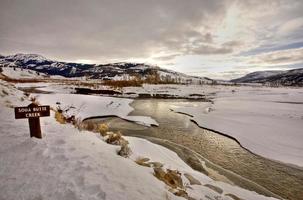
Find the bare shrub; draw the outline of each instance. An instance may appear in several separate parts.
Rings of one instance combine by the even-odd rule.
[[[105,85],[110,86],[114,88],[131,87],[142,87],[143,81],[142,81],[138,79],[134,79],[132,80],[106,80],[102,83]]]

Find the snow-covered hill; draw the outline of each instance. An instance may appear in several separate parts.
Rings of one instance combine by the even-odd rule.
[[[101,64],[88,64],[74,63],[62,62],[51,60],[39,55],[33,54],[16,54],[14,55],[4,56],[0,57],[0,66],[11,67],[16,67],[33,70],[35,71],[44,73],[48,75],[60,75],[66,77],[85,77],[93,79],[112,80],[128,80],[137,77],[145,79],[149,76],[153,75],[157,75],[157,78],[162,81],[195,84],[212,83],[211,79],[204,77],[195,77],[191,76],[181,73],[170,70],[164,69],[157,66],[149,65],[142,63],[129,63],[121,62],[117,63]]]
[[[267,71],[259,71],[251,73],[248,74],[240,78],[231,80],[232,82],[241,83],[261,83],[274,86],[303,86],[303,68],[299,68],[301,69],[296,69],[284,71],[283,70]]]

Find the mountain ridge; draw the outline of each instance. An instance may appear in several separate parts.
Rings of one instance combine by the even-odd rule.
[[[271,86],[303,86],[303,68],[296,68],[298,69],[284,70],[276,70],[258,71],[247,74],[242,77],[235,79],[230,80],[231,82],[238,83],[260,83]]]
[[[159,75],[160,79],[170,82],[191,83],[201,84],[206,83],[212,83],[212,79],[205,77],[199,77],[187,75],[186,74],[162,68],[154,65],[150,65],[143,63],[120,62],[104,64],[87,64],[70,62],[66,62],[51,60],[37,54],[24,54],[21,53],[17,54],[0,57],[0,65],[8,67],[19,67],[24,69],[28,69],[47,74],[48,75],[58,75],[66,77],[86,77],[91,79],[114,80],[121,80],[130,79],[131,77],[138,76],[143,79],[150,75],[154,74],[155,72]]]

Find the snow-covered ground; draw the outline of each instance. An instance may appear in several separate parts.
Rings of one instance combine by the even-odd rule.
[[[303,166],[303,88],[273,88],[263,87],[206,85],[202,86],[196,85],[143,85],[143,87],[127,87],[122,89],[123,93],[147,94],[167,94],[182,97],[189,97],[195,95],[203,95],[207,98],[212,100],[214,103],[206,102],[195,102],[187,103],[180,107],[172,107],[174,111],[185,113],[193,116],[193,120],[197,122],[200,126],[220,132],[231,136],[238,140],[242,146],[259,155],[275,160],[300,166]],[[72,87],[50,84],[38,89],[60,93],[68,93],[72,91]],[[32,83],[32,86],[38,85],[40,83]]]
[[[36,83],[16,83],[15,86],[20,89],[27,89],[34,88],[40,91],[50,93],[67,93],[65,94],[73,93],[75,92],[74,87],[74,86],[61,83],[47,82],[40,82]]]
[[[71,125],[61,125],[55,121],[53,111],[50,117],[41,118],[43,134],[43,139],[29,138],[27,120],[15,120],[11,106],[24,106],[30,103],[21,92],[5,82],[0,81],[0,126],[1,130],[0,135],[0,199],[12,200],[19,199],[64,199],[69,200],[86,199],[184,199],[174,195],[168,191],[168,186],[154,177],[152,168],[137,165],[134,161],[138,157],[146,157],[153,161],[162,162],[165,168],[176,169],[183,173],[188,173],[200,181],[202,185],[190,185],[186,190],[188,194],[196,199],[233,199],[226,194],[232,194],[242,199],[273,199],[224,183],[215,181],[204,175],[191,169],[172,151],[139,138],[126,137],[133,152],[130,158],[124,158],[117,155],[119,147],[105,143],[102,137],[90,132],[78,130]],[[47,99],[51,102],[57,98],[49,100],[52,96],[40,96],[40,101]],[[81,105],[75,102],[81,99],[73,95],[74,106]],[[89,100],[90,102],[99,101],[99,105],[106,102],[100,99]],[[222,192],[214,191],[209,185],[222,189]],[[188,180],[182,175],[184,183],[189,184]],[[127,102],[119,102],[127,107]],[[118,106],[121,112],[127,112]],[[114,114],[116,109],[111,107]]]
[[[93,117],[111,116],[115,116],[147,126],[156,125],[157,127],[158,123],[150,117],[146,116],[131,116],[127,115],[134,109],[129,105],[134,100],[130,99],[122,98],[107,97],[86,95],[68,94],[38,94],[36,95],[32,95],[36,97],[40,104],[50,105],[54,108],[60,106],[61,109],[66,110],[68,109],[68,115],[82,120]]]
[[[208,99],[212,99],[213,103],[207,102],[193,102],[187,103],[180,107],[172,107],[174,111],[185,113],[193,116],[193,120],[197,122],[200,126],[220,132],[231,136],[238,140],[242,146],[257,154],[268,158],[286,163],[294,164],[303,167],[303,161],[303,88],[276,88],[260,87],[244,86],[198,85],[150,85],[146,84],[141,87],[126,87],[122,89],[122,93],[147,94],[167,94],[179,97],[190,97],[202,95]],[[49,91],[57,93],[70,93],[73,89],[69,86],[60,85],[52,83],[39,88],[40,90]],[[31,83],[31,86],[38,86],[40,83]],[[132,117],[128,116],[130,121]],[[151,124],[153,122],[147,121]]]
[[[238,140],[244,147],[257,154],[268,158],[286,163],[294,164],[303,167],[303,89],[277,88],[248,88],[234,88],[234,92],[217,91],[212,103],[202,102],[196,102],[185,104],[179,107],[173,107],[173,111],[184,113],[191,115],[193,120],[203,127],[217,131],[228,135]]]

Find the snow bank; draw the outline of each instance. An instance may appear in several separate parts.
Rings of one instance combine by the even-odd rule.
[[[206,103],[198,103],[177,108],[171,108],[175,111],[191,115],[193,120],[197,122],[200,126],[226,134],[237,139],[244,147],[257,154],[271,159],[300,166],[303,166],[303,113],[303,89],[268,89],[256,89],[244,90],[238,89],[238,92],[226,94],[220,92],[214,100],[214,104]]]
[[[83,120],[89,118],[93,117],[112,116],[116,116],[122,118],[126,120],[133,121],[137,123],[142,125],[149,126],[153,125],[158,126],[158,124],[155,120],[150,117],[146,116],[131,116],[127,115],[134,109],[129,105],[134,100],[123,98],[106,97],[98,96],[87,95],[69,94],[40,94],[36,96],[40,104],[46,105],[50,105],[55,108],[58,106],[56,102],[60,102],[60,107],[64,110],[69,109],[68,111],[69,115],[74,115],[75,117]]]

